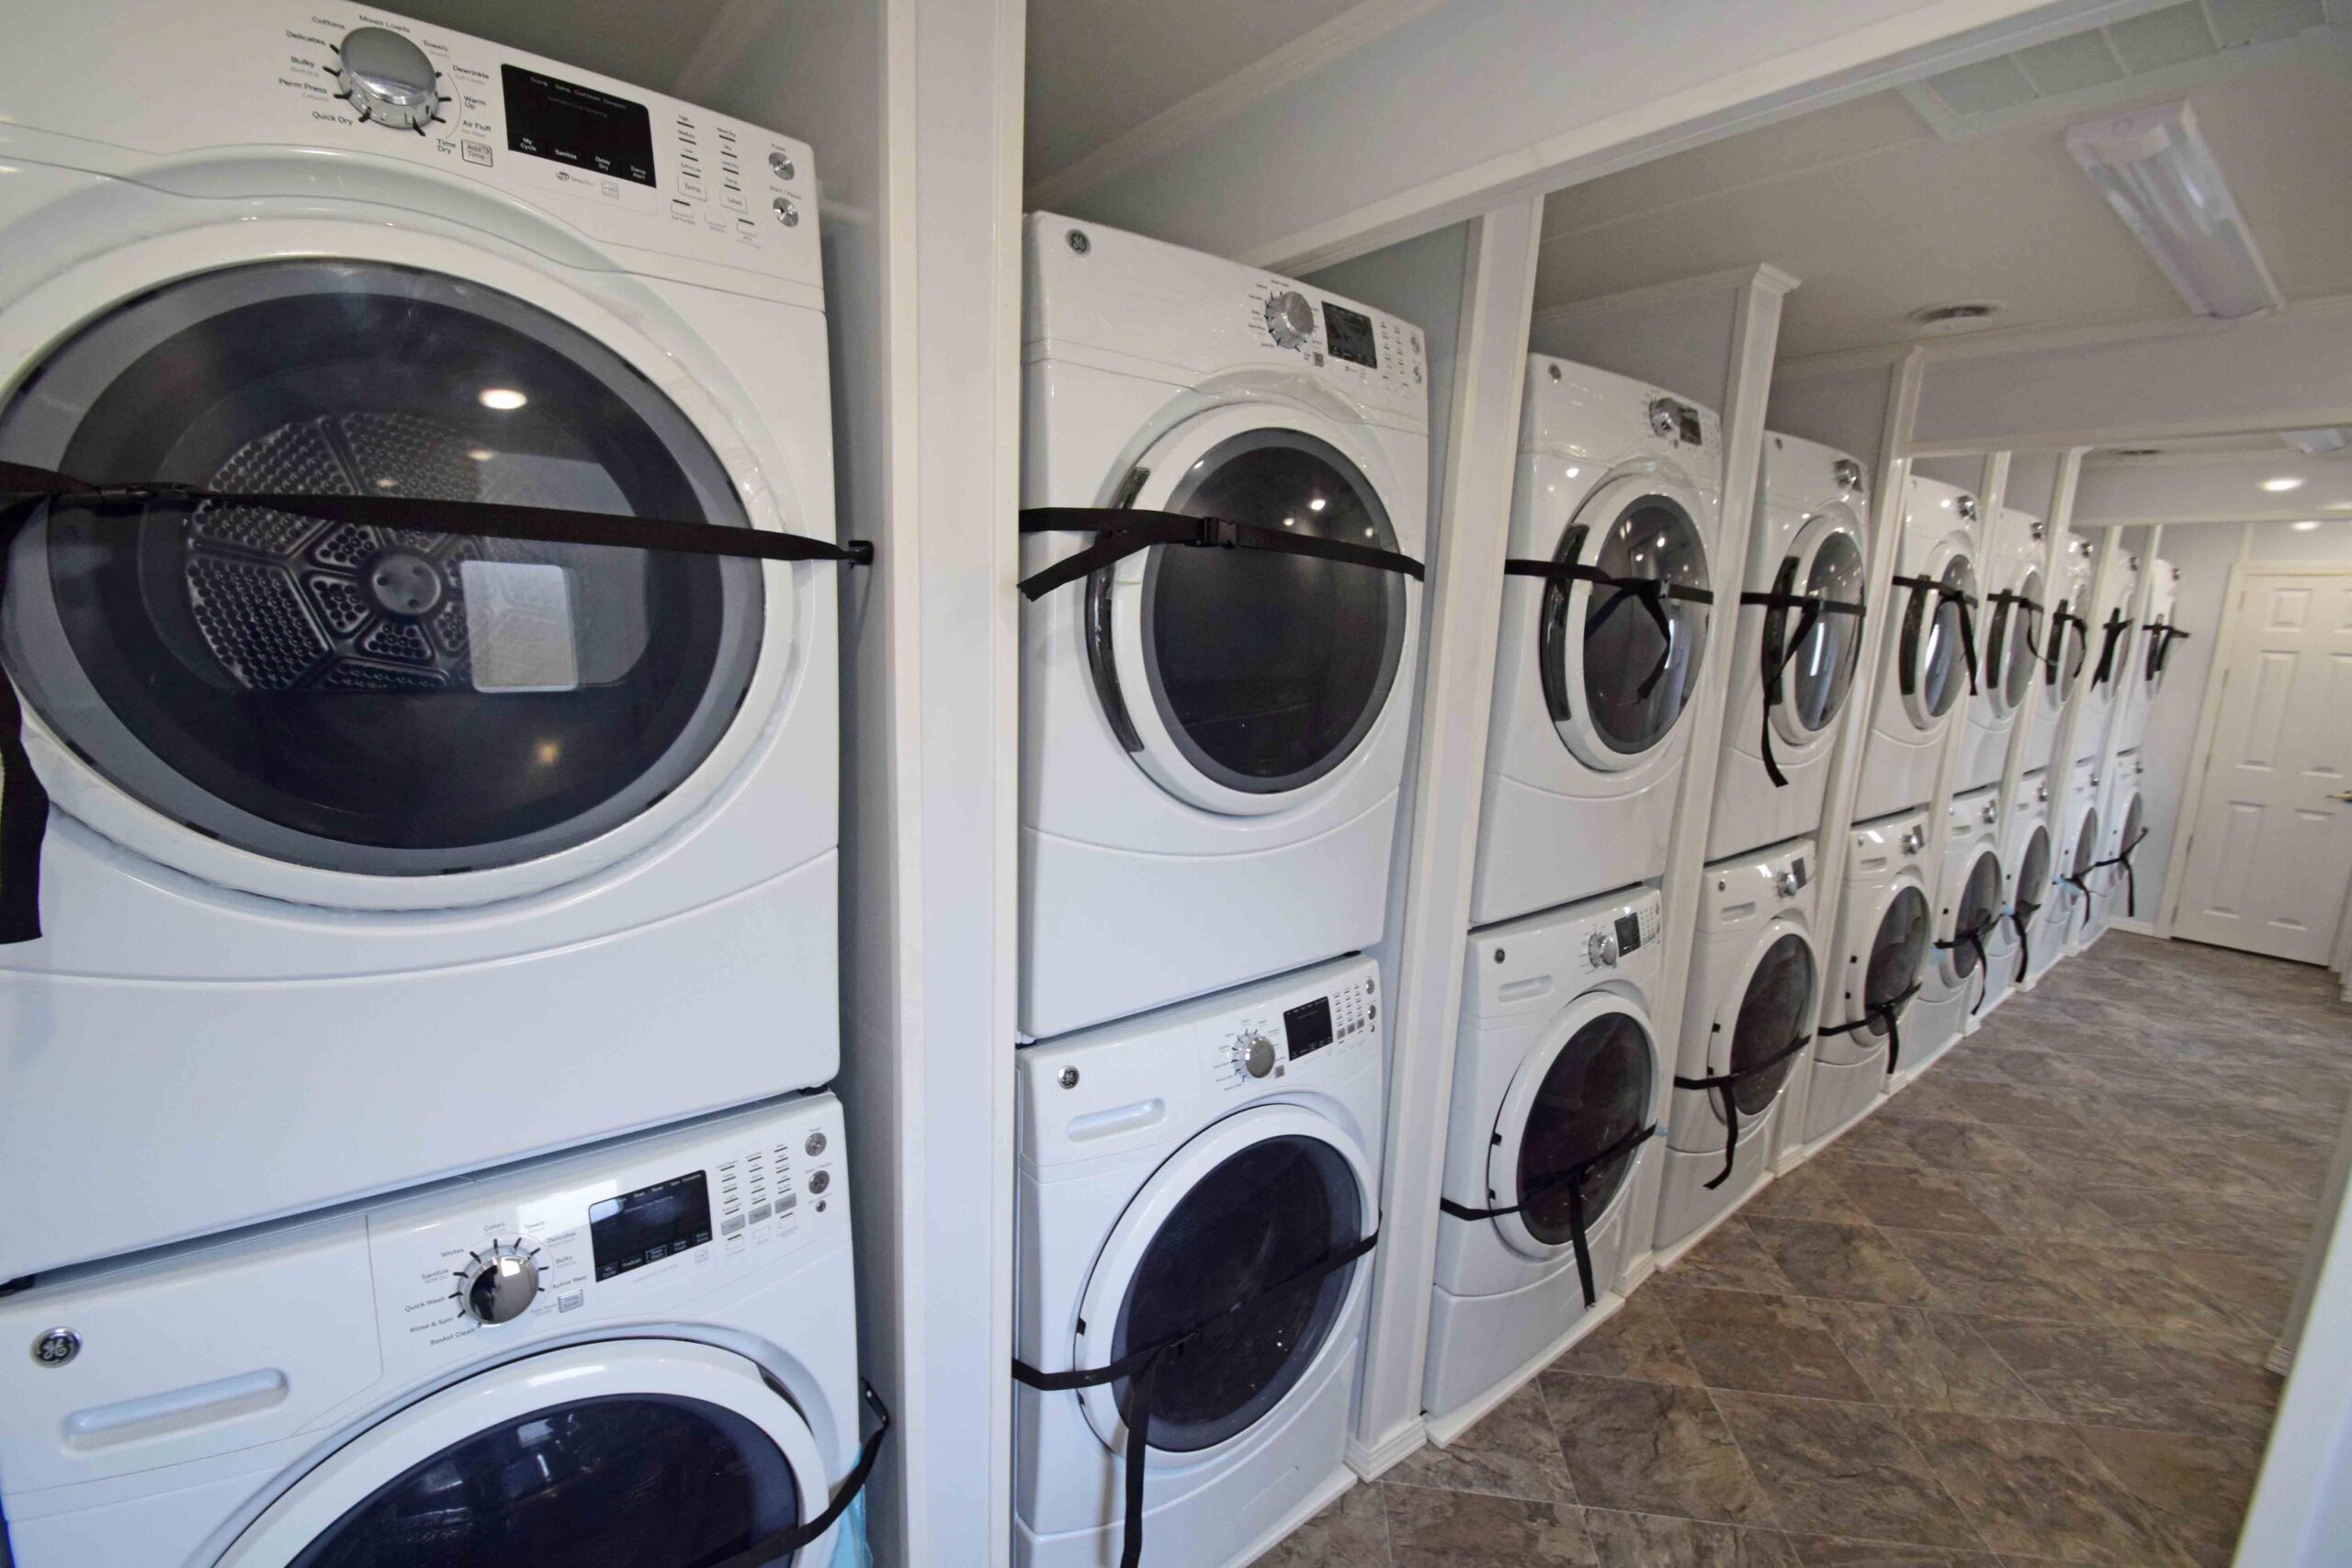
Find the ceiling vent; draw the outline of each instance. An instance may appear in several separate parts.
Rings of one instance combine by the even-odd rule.
[[[1905,97],[1941,137],[1956,141],[2019,124],[2094,112],[2127,100],[2183,90],[2290,51],[2300,35],[2333,27],[2324,0],[2177,0],[2150,6],[2119,21],[1973,62],[1899,87]]]
[[[2003,308],[1999,302],[1980,300],[1956,302],[1921,307],[1906,313],[1905,319],[1935,336],[1967,331],[1986,325]]]

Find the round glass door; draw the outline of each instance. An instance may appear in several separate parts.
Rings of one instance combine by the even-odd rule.
[[[2061,707],[2071,695],[2084,670],[2087,656],[2087,630],[2053,619],[2052,637],[2055,640],[2053,667],[2046,673],[2045,685],[2053,699],[2053,708]],[[2072,601],[2061,601],[2058,613],[2063,617],[2074,608]]]
[[[1902,694],[1915,724],[1923,730],[1950,712],[1967,682],[1969,673],[1962,637],[1963,605],[1950,594],[1973,595],[1975,586],[1972,564],[1965,554],[1953,554],[1935,578],[1940,592],[1910,588],[1900,634],[1900,679]]]
[[[1110,1360],[1199,1329],[1159,1363],[1151,1394],[1148,1446],[1170,1453],[1195,1453],[1236,1438],[1274,1410],[1314,1363],[1339,1319],[1361,1260],[1320,1277],[1284,1286],[1328,1255],[1361,1240],[1371,1219],[1361,1184],[1350,1161],[1324,1138],[1288,1133],[1247,1143],[1192,1179],[1141,1248],[1118,1300],[1108,1351]],[[1132,1418],[1134,1388],[1130,1380],[1110,1385],[1120,1424]]]
[[[2037,908],[2046,900],[2051,869],[2051,838],[2046,827],[2036,826],[2019,860],[2015,904],[2021,908],[2030,906]]]
[[[21,536],[11,568],[6,645],[9,669],[45,725],[115,786],[169,819],[278,863],[390,878],[509,866],[569,850],[629,821],[678,788],[722,741],[752,679],[765,621],[763,578],[757,562],[325,523],[267,507],[151,511],[143,520],[63,509]],[[486,501],[750,526],[729,473],[690,420],[618,354],[535,305],[445,275],[369,262],[288,260],[201,273],[142,293],[65,339],[0,414],[0,456],[103,482],[170,481],[232,492]]]
[[[1843,706],[1859,663],[1863,627],[1861,616],[1841,613],[1822,613],[1792,656],[1788,639],[1804,617],[1804,611],[1771,605],[1765,610],[1761,650],[1766,668],[1781,668],[1783,700],[1773,711],[1773,721],[1783,739],[1794,746],[1813,739],[1826,730]],[[1832,603],[1860,604],[1865,592],[1864,559],[1858,537],[1849,528],[1838,527],[1823,535],[1809,553],[1802,549],[1783,560],[1772,588],[1775,593],[1813,595]]]
[[[1984,657],[1984,679],[1997,715],[2015,714],[2029,694],[2037,658],[2035,648],[2037,612],[2012,599],[1996,605],[1990,620]],[[2017,596],[2039,602],[2041,587],[2041,573],[2028,570],[2016,590]]]
[[[1959,932],[1973,931],[1979,932],[1979,942],[1988,938],[2001,910],[2002,875],[1997,856],[1988,850],[1979,854],[1971,866],[1957,906],[1951,931],[1947,937],[1957,944],[1949,950],[1950,966],[1955,976],[1964,979],[1975,973],[1979,961],[1976,944],[1959,941]]]
[[[2143,831],[2143,797],[2136,792],[2130,798],[2122,819],[2116,852],[2119,855],[2129,853]]]
[[[1147,759],[1148,743],[1133,703],[1148,701],[1153,736],[1164,735],[1179,780],[1153,768],[1163,784],[1204,783],[1214,792],[1270,798],[1303,789],[1336,770],[1370,734],[1384,710],[1406,649],[1408,580],[1397,572],[1277,552],[1161,546],[1143,553],[1139,581],[1113,568],[1094,574],[1089,592],[1086,632],[1094,682],[1115,730],[1131,752]],[[1261,423],[1218,440],[1180,468],[1159,510],[1248,524],[1390,551],[1401,548],[1387,511],[1369,478],[1333,444],[1302,429]]]
[[[2069,875],[2077,884],[2081,883],[2098,859],[2099,819],[2096,807],[2086,811],[2072,854]]]
[[[1765,1071],[1749,1071],[1756,1065],[1785,1052],[1803,1032],[1812,1007],[1816,976],[1813,949],[1801,934],[1786,931],[1772,941],[1756,963],[1742,993],[1731,1031],[1729,1056],[1724,1069],[1735,1074],[1748,1072],[1731,1087],[1732,1099],[1742,1117],[1753,1117],[1768,1111],[1796,1065],[1794,1055],[1787,1055]],[[1720,1119],[1722,1112],[1718,1099],[1709,1099]]]
[[[1588,1230],[1599,1225],[1634,1169],[1639,1148],[1628,1149],[1589,1168],[1572,1184],[1567,1175],[1647,1124],[1657,1090],[1655,1048],[1647,1026],[1623,1010],[1603,1004],[1573,1027],[1546,1063],[1522,1062],[1519,1075],[1537,1075],[1532,1095],[1521,1091],[1520,1082],[1507,1097],[1489,1160],[1489,1188],[1497,1206],[1518,1206],[1518,1213],[1498,1218],[1507,1239],[1544,1257],[1573,1245],[1575,1208],[1580,1203]]]
[[[1539,618],[1539,666],[1548,711],[1565,743],[1589,766],[1620,771],[1663,745],[1694,694],[1710,618],[1711,605],[1659,595],[1655,616],[1636,591],[1555,578],[1546,581]],[[1705,544],[1694,501],[1668,487],[1623,480],[1603,488],[1586,507],[1592,520],[1579,520],[1565,529],[1554,558],[1590,566],[1621,581],[1649,581],[1704,591],[1709,585]]]
[[[1931,942],[1930,910],[1926,897],[1917,886],[1905,885],[1895,893],[1876,928],[1865,964],[1864,1005],[1869,1034],[1885,1035],[1888,1010],[1901,1011],[1897,999],[1917,984]]]

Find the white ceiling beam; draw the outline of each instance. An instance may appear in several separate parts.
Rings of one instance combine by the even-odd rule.
[[[2043,34],[2058,20],[2083,27],[2132,9],[2126,0],[1843,0],[1798,7],[1756,0],[1662,0],[1645,6],[1494,6],[1490,0],[1449,0],[1254,101],[1224,110],[1147,159],[1083,191],[1057,184],[1062,210],[1291,273],[1322,267],[1423,231],[1664,154],[1930,73],[1996,42]]]

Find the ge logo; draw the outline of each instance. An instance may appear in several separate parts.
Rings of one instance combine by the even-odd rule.
[[[32,1356],[37,1363],[45,1367],[58,1367],[67,1364],[77,1357],[83,1346],[78,1334],[69,1328],[59,1327],[48,1330],[37,1337],[32,1348]]]

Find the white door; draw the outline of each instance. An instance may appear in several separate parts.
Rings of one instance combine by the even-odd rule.
[[[2176,935],[2306,963],[2328,962],[2352,872],[2352,569],[2290,572],[2245,571],[2219,656],[2224,661],[2211,745],[2173,918]]]

